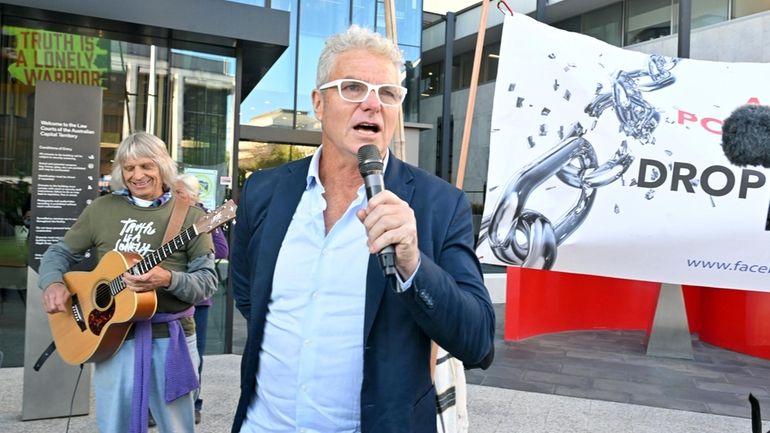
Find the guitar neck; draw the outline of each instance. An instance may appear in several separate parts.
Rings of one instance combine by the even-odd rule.
[[[145,273],[182,248],[199,234],[194,224],[181,232],[176,236],[156,250],[146,256],[140,261],[126,271],[134,275],[140,275]],[[121,275],[116,278],[109,283],[110,290],[114,296],[125,288],[126,284]]]
[[[205,215],[193,225],[183,231],[152,253],[146,256],[140,261],[126,271],[134,275],[139,275],[144,274],[177,251],[184,247],[190,241],[196,237],[201,233],[208,233],[221,225],[234,218],[237,207],[233,200],[229,200],[212,212]],[[126,285],[121,275],[109,282],[110,291],[114,296],[125,288]]]

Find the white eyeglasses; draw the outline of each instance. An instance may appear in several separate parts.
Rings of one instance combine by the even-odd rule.
[[[341,98],[346,101],[356,103],[363,102],[374,89],[380,103],[387,106],[397,106],[401,105],[405,98],[407,91],[405,87],[393,84],[384,84],[374,85],[361,80],[351,79],[338,79],[319,86],[318,90],[323,90],[336,87]]]

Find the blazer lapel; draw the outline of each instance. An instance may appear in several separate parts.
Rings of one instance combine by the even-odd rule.
[[[265,229],[260,248],[259,261],[256,272],[263,277],[261,282],[272,290],[272,283],[279,250],[288,229],[297,206],[306,187],[307,175],[310,160],[309,156],[297,164],[288,165],[288,172],[281,175],[281,178],[277,180],[277,184],[270,201],[264,223]]]
[[[372,254],[369,259],[367,273],[367,278],[364,325],[364,342],[368,341],[369,334],[387,286],[387,281],[384,277],[377,258],[376,254]],[[413,177],[408,167],[401,161],[395,158],[391,152],[384,177],[385,187],[407,203],[411,203],[414,191]]]

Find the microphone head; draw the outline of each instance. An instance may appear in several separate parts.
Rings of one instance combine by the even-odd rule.
[[[360,147],[357,154],[359,170],[362,176],[366,176],[374,172],[382,172],[383,168],[383,163],[377,146],[373,144],[367,144]]]
[[[722,132],[722,146],[726,157],[733,164],[738,166],[759,165],[770,169],[770,107],[752,104],[746,104],[735,109],[723,123]]]

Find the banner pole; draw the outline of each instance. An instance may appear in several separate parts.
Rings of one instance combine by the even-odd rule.
[[[406,152],[405,151],[405,140],[403,107],[401,107],[398,114],[396,126],[393,138],[393,149],[395,156],[399,159],[404,160]],[[385,11],[386,37],[393,42],[394,45],[398,46],[397,36],[397,32],[395,16],[395,6],[393,0],[385,0]]]
[[[481,14],[475,50],[470,86],[469,97],[464,126],[457,172],[457,176],[455,184],[459,189],[463,188],[464,177],[470,136],[472,124],[472,117],[475,105],[475,100],[477,91],[480,65],[481,57],[483,49],[488,11],[488,1],[483,1]]]

